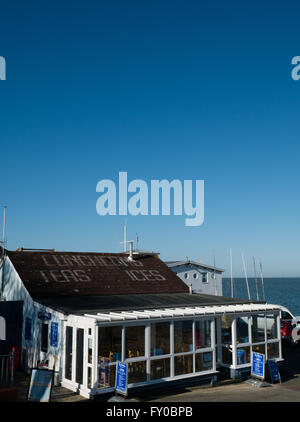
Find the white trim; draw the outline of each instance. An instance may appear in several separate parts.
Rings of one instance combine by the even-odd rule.
[[[147,319],[161,319],[181,317],[200,317],[208,315],[212,316],[222,314],[235,314],[233,315],[242,314],[244,317],[246,312],[252,313],[257,312],[280,312],[280,308],[276,305],[266,304],[239,304],[237,305],[219,305],[198,307],[200,306],[167,308],[139,311],[135,310],[127,311],[114,312],[90,314],[83,314],[87,318],[92,318],[99,323],[103,322],[122,321],[133,321]]]

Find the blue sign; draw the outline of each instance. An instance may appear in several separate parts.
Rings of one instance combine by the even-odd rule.
[[[267,360],[268,364],[270,373],[270,377],[272,382],[281,381],[280,375],[278,367],[277,362],[273,360]]]
[[[54,347],[57,347],[58,345],[58,323],[52,322],[51,325],[50,341],[50,345]]]
[[[31,340],[32,338],[32,333],[31,335],[32,327],[32,319],[27,317],[25,321],[25,339],[27,340]]]
[[[48,312],[38,312],[38,318],[44,321],[46,320],[50,320],[51,318],[51,314]]]
[[[124,362],[117,361],[116,370],[116,382],[115,386],[116,392],[118,392],[122,394],[127,395],[128,372],[128,367],[127,363],[122,363]]]
[[[265,365],[265,355],[260,353],[252,352],[252,360],[251,375],[256,377],[264,379]]]
[[[31,401],[40,402],[49,402],[51,393],[53,378],[53,371],[42,369],[32,369],[30,383],[27,400]]]

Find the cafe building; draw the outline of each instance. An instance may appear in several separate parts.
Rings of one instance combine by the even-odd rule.
[[[226,370],[229,376],[236,377],[243,371],[250,371],[252,351],[263,353],[267,359],[282,361],[280,329],[280,306],[262,302],[193,293],[185,283],[154,253],[131,252],[115,253],[57,252],[53,250],[34,250],[6,251],[1,289],[3,301],[23,301],[22,354],[22,365],[26,369],[39,366],[54,369],[57,381],[63,386],[89,398],[114,391],[116,362],[121,361],[128,363],[128,388],[141,388],[162,383],[210,380]]]

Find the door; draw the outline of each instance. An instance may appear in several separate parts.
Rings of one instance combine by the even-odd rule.
[[[72,380],[72,354],[73,334],[73,327],[66,326],[66,338],[65,357],[65,378],[69,380]]]
[[[81,384],[83,384],[83,355],[84,333],[84,329],[78,328],[77,327],[76,340],[76,383]]]

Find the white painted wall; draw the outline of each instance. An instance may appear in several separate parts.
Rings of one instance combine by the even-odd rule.
[[[190,264],[188,265],[182,265],[178,266],[170,267],[171,270],[177,274],[177,276],[189,286],[192,284],[192,290],[197,293],[222,296],[222,273],[218,272],[214,273],[213,270],[199,268],[199,267],[195,265]],[[207,282],[203,282],[204,278],[203,273],[207,273]],[[214,280],[214,274],[216,277]]]
[[[4,289],[3,294],[6,301],[14,301],[18,300],[23,301],[23,316],[22,339],[22,350],[25,350],[27,354],[27,363],[28,369],[36,366],[38,360],[49,360],[49,369],[53,368],[55,363],[55,370],[61,373],[61,359],[63,347],[62,334],[63,334],[62,325],[63,315],[36,302],[32,299],[21,280],[12,263],[8,257],[6,257],[4,268]],[[43,321],[37,317],[39,312],[49,312],[51,315],[51,320],[47,321],[49,325],[48,352],[41,352],[41,329]],[[50,345],[51,322],[55,322],[58,323],[58,347],[54,347]],[[25,322],[27,317],[32,319],[31,341],[25,338]],[[0,280],[2,280],[2,268],[0,271]]]

